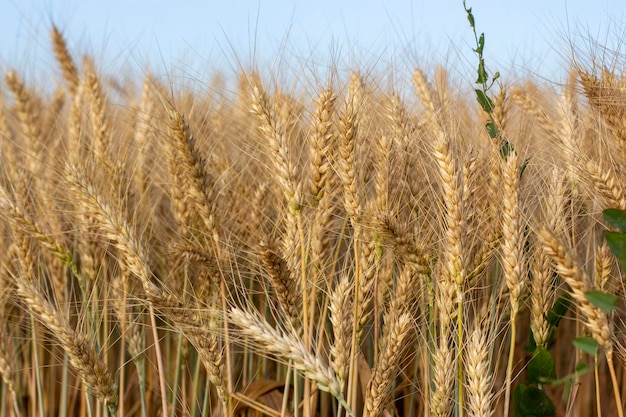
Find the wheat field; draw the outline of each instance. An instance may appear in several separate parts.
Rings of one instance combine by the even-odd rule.
[[[618,249],[608,244],[604,232],[618,229],[602,215],[606,208],[626,210],[626,77],[599,65],[573,68],[567,83],[551,89],[529,79],[515,85],[494,85],[492,112],[484,112],[472,96],[451,86],[444,68],[410,74],[411,90],[394,86],[370,73],[332,74],[311,80],[309,88],[295,89],[253,71],[241,72],[232,89],[218,83],[208,92],[178,90],[148,73],[138,85],[104,75],[90,57],[77,59],[55,27],[50,40],[59,66],[50,70],[50,85],[28,85],[15,70],[5,73],[0,96],[0,416],[298,416],[483,416],[622,416],[626,395],[625,282]],[[487,134],[488,119],[497,127],[497,135]]]

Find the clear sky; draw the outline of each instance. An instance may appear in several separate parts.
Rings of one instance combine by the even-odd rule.
[[[102,68],[111,72],[123,69],[169,73],[179,68],[198,73],[220,69],[231,75],[239,61],[248,67],[252,59],[275,68],[337,64],[348,66],[381,67],[392,65],[402,70],[419,66],[427,69],[436,64],[444,64],[458,73],[466,73],[475,66],[471,51],[473,38],[460,0],[359,0],[278,1],[274,0],[216,1],[128,0],[0,0],[0,71],[16,67],[26,73],[36,73],[54,63],[50,53],[49,30],[52,21],[63,31],[73,52],[79,56],[84,53],[94,56]],[[554,81],[561,81],[571,53],[571,40],[586,55],[590,50],[589,37],[616,49],[626,30],[626,0],[466,0],[475,13],[477,28],[486,35],[485,57],[489,68],[511,76],[524,76],[531,72]]]

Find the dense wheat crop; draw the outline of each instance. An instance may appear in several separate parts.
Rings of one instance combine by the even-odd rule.
[[[6,72],[0,99],[0,416],[483,416],[618,416],[624,407],[626,366],[623,269],[602,233],[610,227],[601,213],[607,208],[626,209],[626,80],[614,71],[595,67],[573,69],[566,85],[548,88],[529,79],[517,85],[495,85],[491,115],[499,134],[493,139],[484,128],[488,117],[470,95],[450,86],[444,69],[411,73],[412,91],[361,73],[312,78],[308,88],[290,88],[253,72],[241,73],[234,90],[216,84],[210,92],[186,91],[149,75],[139,85],[106,77],[88,57],[77,61],[55,28],[51,37],[59,68],[50,70],[56,88],[25,84],[17,72]],[[616,308],[606,307],[611,294],[618,296]],[[502,153],[504,139],[515,148]]]

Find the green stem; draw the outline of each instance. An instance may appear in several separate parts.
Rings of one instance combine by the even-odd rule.
[[[204,399],[202,407],[202,411],[201,415],[203,416],[207,416],[211,415],[211,413],[208,407],[209,407],[210,391],[210,387],[211,385],[208,380],[207,380],[205,384],[204,395],[203,397]]]
[[[193,381],[193,386],[192,390],[194,398],[199,398],[198,393],[200,377],[201,361],[196,358],[195,368],[194,372]],[[196,416],[197,407],[198,407],[197,401],[192,401],[192,406],[190,416]],[[146,415],[142,417],[147,417]]]

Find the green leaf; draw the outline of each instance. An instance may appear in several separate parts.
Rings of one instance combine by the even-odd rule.
[[[571,386],[571,384],[575,382],[576,379],[586,374],[591,370],[589,366],[584,362],[578,362],[575,367],[575,371],[557,380],[551,381],[550,384],[552,387],[556,387],[560,385],[567,385]]]
[[[556,379],[555,363],[549,351],[542,347],[538,347],[528,364],[527,370],[529,383],[535,383],[542,384]]]
[[[606,240],[609,247],[615,256],[619,259],[623,269],[626,270],[626,234],[621,232],[604,231],[604,236]]]
[[[603,213],[604,217],[612,226],[617,228],[623,232],[626,232],[626,211],[618,209],[610,208],[604,210]]]
[[[492,79],[492,82],[494,82],[500,78],[500,73],[497,71],[494,75]]]
[[[484,33],[481,33],[481,34],[479,38],[478,44],[476,52],[480,55],[482,55],[484,49],[485,41]]]
[[[537,347],[537,345],[531,328],[530,332],[528,344],[525,346],[524,351],[530,353],[532,353],[536,351]]]
[[[474,28],[475,26],[475,22],[474,17],[472,13],[472,8],[468,8],[467,10],[466,8],[467,13],[467,17],[471,27]]]
[[[478,52],[481,57],[479,61],[479,65],[477,71],[478,77],[475,83],[485,85],[487,81],[488,77],[488,75],[485,68],[484,60],[482,57],[482,51],[474,50]]]
[[[578,362],[576,365],[575,370],[576,374],[580,376],[581,376],[589,372],[590,369],[588,365],[584,362]]]
[[[494,105],[492,101],[483,91],[479,89],[475,89],[476,94],[477,96],[477,100],[480,105],[485,112],[490,113],[494,110]]]
[[[554,327],[558,327],[560,320],[567,314],[572,298],[569,293],[563,293],[556,301],[546,316],[546,320],[550,326]]]
[[[557,414],[554,405],[544,392],[538,388],[528,386],[520,383],[515,389],[513,398],[515,417],[552,417]]]
[[[519,175],[520,179],[521,179],[530,161],[530,158],[526,158],[522,164],[520,168],[520,173]]]
[[[509,141],[505,140],[504,139],[501,143],[500,148],[500,153],[502,157],[506,160],[511,152],[515,152],[515,148],[514,147]]]
[[[611,313],[615,309],[616,305],[619,300],[619,297],[612,294],[605,293],[600,291],[590,291],[585,293],[585,296],[590,303],[597,307],[601,309],[606,313]]]
[[[485,127],[490,137],[490,138],[494,139],[497,138],[499,132],[497,127],[496,127],[495,123],[491,122],[487,122],[489,123],[486,123]]]
[[[528,387],[522,384],[517,385],[513,394],[513,399],[514,413],[516,417],[526,417],[523,413],[522,406],[522,397],[524,393]]]
[[[597,341],[591,337],[580,337],[573,339],[573,343],[575,347],[588,354],[592,356],[595,356],[598,346]]]

